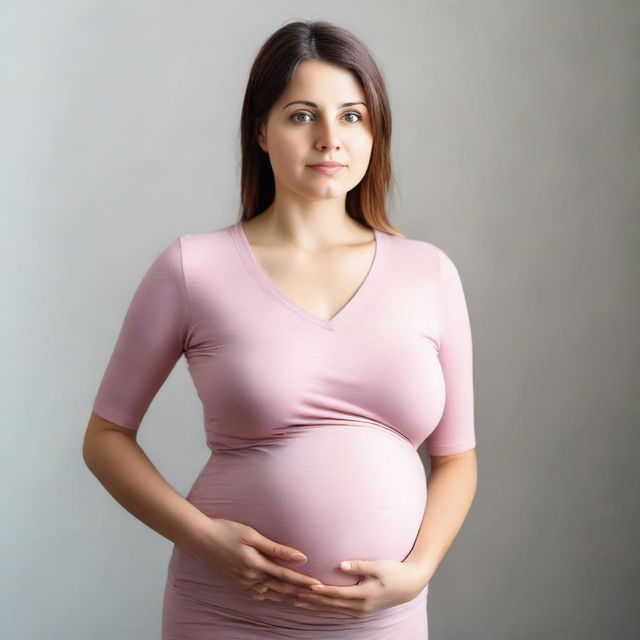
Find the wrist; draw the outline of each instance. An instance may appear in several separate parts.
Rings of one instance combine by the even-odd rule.
[[[435,572],[435,567],[429,563],[423,560],[422,561],[414,559],[407,558],[403,562],[414,567],[419,577],[420,582],[422,587],[426,586],[430,581],[432,577]]]
[[[212,540],[216,540],[216,519],[208,516],[198,510],[190,519],[185,528],[183,539],[175,542],[188,552],[204,560],[210,553]]]

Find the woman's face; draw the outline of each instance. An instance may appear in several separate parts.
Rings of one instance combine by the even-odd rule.
[[[261,127],[258,141],[262,149],[268,153],[277,188],[290,191],[305,199],[322,199],[343,197],[361,181],[369,165],[373,140],[367,107],[362,103],[366,102],[365,94],[354,76],[347,70],[318,61],[306,61],[298,67],[287,89],[272,108],[265,126]],[[324,174],[309,167],[320,162],[336,162],[346,165],[333,174]],[[345,107],[344,103],[357,103]],[[299,101],[312,102],[314,106]]]

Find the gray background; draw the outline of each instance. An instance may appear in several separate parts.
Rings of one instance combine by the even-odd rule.
[[[479,471],[478,493],[465,525],[431,582],[428,607],[431,640],[638,638],[638,453],[638,290],[640,126],[640,3],[616,1],[355,2],[45,1],[0,2],[0,93],[3,314],[1,483],[2,491],[0,636],[1,640],[159,638],[162,591],[171,544],[124,511],[84,466],[80,450],[93,399],[134,289],[156,253],[180,234],[214,230],[237,221],[239,195],[239,117],[249,67],[265,37],[291,19],[326,19],[354,31],[373,50],[388,83],[394,119],[393,159],[399,186],[389,217],[406,235],[433,242],[446,250],[460,269],[473,329]],[[143,422],[138,440],[166,479],[184,496],[207,458],[199,402],[182,358],[156,398]]]

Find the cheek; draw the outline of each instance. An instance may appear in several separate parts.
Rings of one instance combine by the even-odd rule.
[[[363,136],[352,141],[352,145],[351,146],[357,159],[364,161],[368,161],[372,149],[372,145],[373,141],[371,137]]]
[[[306,157],[306,147],[303,142],[292,136],[282,136],[279,140],[277,145],[273,146],[270,150],[271,162],[284,172],[295,171],[298,165],[303,165]]]

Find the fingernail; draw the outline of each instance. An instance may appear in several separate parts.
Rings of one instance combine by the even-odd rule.
[[[348,561],[342,561],[340,565],[342,569],[346,570],[350,570],[351,568],[351,563]]]
[[[320,590],[324,588],[324,585],[320,584],[313,584],[309,586],[312,589],[316,589]]]
[[[306,557],[304,555],[297,553],[291,555],[292,559],[301,561],[306,560]]]

